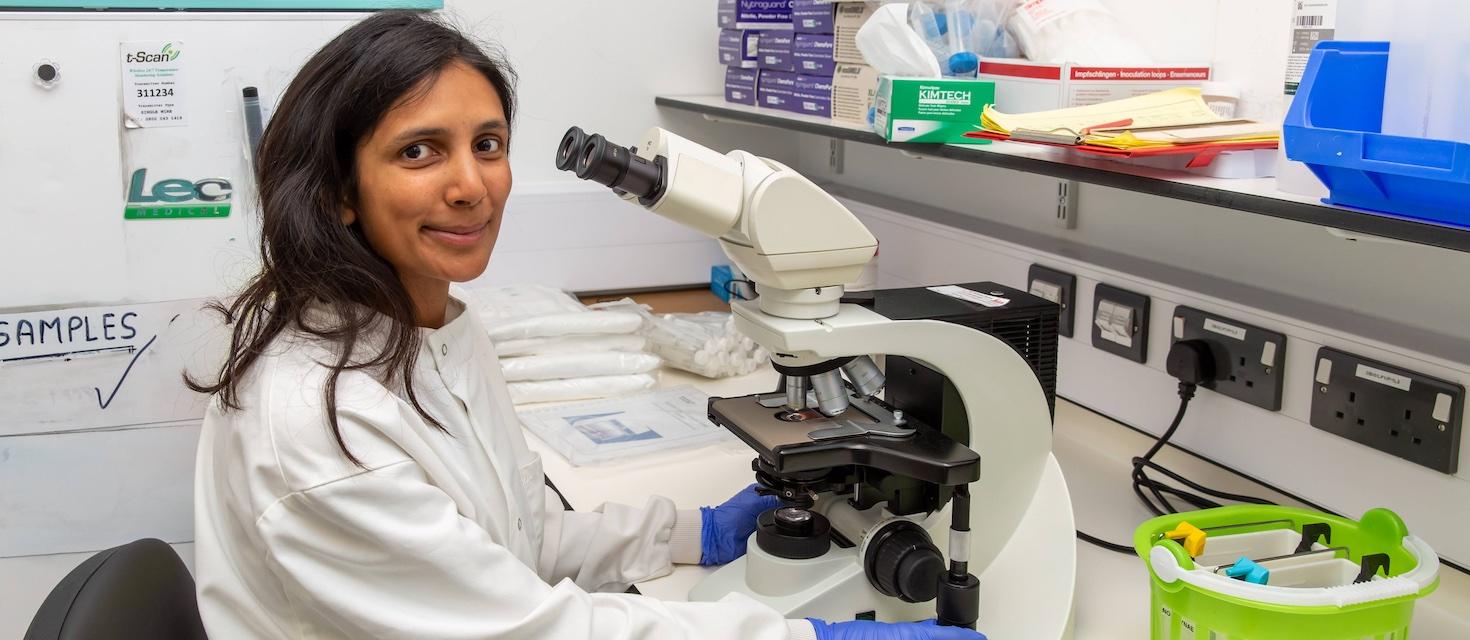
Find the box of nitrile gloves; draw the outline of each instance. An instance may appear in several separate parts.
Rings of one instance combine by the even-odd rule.
[[[720,32],[718,49],[720,63],[726,66],[731,66],[747,68],[757,68],[759,59],[758,46],[760,32],[751,30],[724,29]]]
[[[792,26],[791,21],[791,0],[720,0],[717,8],[718,24],[721,29],[728,29],[790,30]]]
[[[829,76],[799,74],[796,78],[792,110],[804,114],[827,118],[832,116],[832,97],[833,79]]]
[[[872,129],[889,141],[976,144],[988,144],[988,140],[968,138],[963,135],[980,129],[981,116],[985,106],[994,102],[995,86],[993,82],[970,79],[940,78],[912,78],[881,76],[874,100],[875,116]]]
[[[837,4],[829,2],[821,2],[817,0],[791,0],[791,19],[794,31],[802,33],[834,34],[834,20]]]
[[[835,68],[833,79],[832,104],[832,119],[837,122],[865,126],[869,126],[871,122],[869,114],[872,109],[873,97],[878,85],[879,75],[875,69],[866,65],[838,63]]]
[[[757,49],[759,58],[758,63],[759,68],[790,72],[796,72],[796,64],[792,56],[793,34],[789,32],[765,32],[758,38]]]
[[[726,72],[725,85],[725,97],[727,102],[749,105],[756,105],[757,70],[745,69],[737,67],[729,67]]]
[[[797,75],[794,73],[764,69],[759,72],[757,84],[758,106],[790,111],[795,110],[795,92]]]
[[[826,34],[814,34],[798,33],[793,36],[792,56],[795,66],[795,70],[799,73],[832,77],[836,63],[833,58],[834,36]]]

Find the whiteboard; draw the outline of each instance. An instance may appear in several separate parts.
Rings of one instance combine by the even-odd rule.
[[[253,272],[257,263],[241,97],[244,86],[258,86],[265,105],[272,106],[300,65],[323,43],[366,14],[189,14],[187,21],[162,14],[0,13],[0,186],[6,194],[0,205],[0,262],[6,274],[0,294],[0,310],[200,298],[223,294]],[[121,44],[139,41],[181,42],[189,120],[185,127],[128,129],[121,115]],[[165,179],[226,179],[233,185],[232,212],[227,218],[203,219],[123,220],[130,182],[138,168],[146,169],[144,191]],[[54,86],[47,88],[35,81],[35,68],[45,61],[59,71]]]
[[[229,337],[217,318],[201,309],[207,300],[229,294],[258,269],[257,216],[246,150],[241,91],[255,85],[266,108],[273,106],[302,63],[330,39],[366,13],[188,13],[0,12],[0,205],[0,488],[0,556],[92,551],[147,536],[179,541],[191,539],[194,449],[207,399],[182,385],[186,368],[207,378],[216,368]],[[177,55],[186,126],[131,127],[122,118],[123,56],[137,43],[161,43]],[[211,196],[231,185],[226,216],[125,219],[128,200],[170,204],[157,198],[203,180]],[[36,82],[35,69],[44,62],[59,71],[53,87]]]

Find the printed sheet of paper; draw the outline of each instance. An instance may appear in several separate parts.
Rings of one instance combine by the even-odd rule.
[[[1085,106],[1021,114],[1008,114],[997,111],[991,106],[987,107],[982,116],[982,123],[987,130],[1009,134],[1018,129],[1041,131],[1067,130],[1080,134],[1087,129],[1106,126],[1157,127],[1220,122],[1226,120],[1213,112],[1204,101],[1198,88],[1182,87],[1141,96]]]

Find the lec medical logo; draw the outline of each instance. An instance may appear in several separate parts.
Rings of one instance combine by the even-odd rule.
[[[169,42],[164,45],[158,53],[151,53],[143,51],[139,51],[126,54],[126,61],[129,63],[151,63],[168,62],[176,60],[179,56],[181,52],[175,48],[173,43]]]
[[[207,178],[192,182],[182,179],[166,179],[158,181],[145,191],[146,169],[137,169],[132,175],[124,215],[125,219],[221,218],[229,216],[232,185],[228,180],[221,178]]]

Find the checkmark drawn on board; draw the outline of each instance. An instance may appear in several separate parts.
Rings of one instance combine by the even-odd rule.
[[[105,401],[103,400],[100,388],[94,386],[94,388],[100,408],[104,410],[108,408],[126,379],[134,365],[141,356],[156,340],[160,334],[155,334],[135,353],[111,392]],[[167,324],[170,325],[180,316],[176,314]]]

